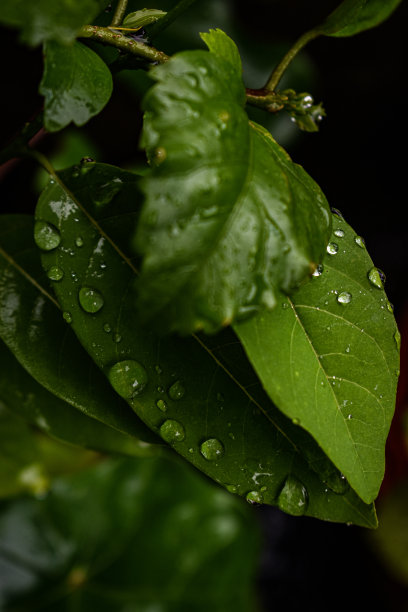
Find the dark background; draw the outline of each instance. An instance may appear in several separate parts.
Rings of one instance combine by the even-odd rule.
[[[406,108],[405,75],[407,4],[403,2],[391,19],[377,28],[350,38],[320,38],[310,44],[305,55],[310,66],[311,84],[308,89],[318,101],[323,100],[327,115],[318,134],[291,133],[289,128],[283,142],[295,161],[303,165],[322,188],[332,206],[341,210],[346,219],[365,240],[373,260],[387,275],[386,291],[399,321],[403,320],[408,300],[408,260],[406,253],[408,226],[405,220]],[[279,609],[328,610],[332,611],[359,606],[398,612],[408,610],[408,590],[395,580],[373,552],[366,532],[358,528],[323,523],[312,519],[292,518],[272,508],[255,509],[264,531],[265,541],[258,577],[260,596],[265,612]],[[240,0],[229,3],[231,35],[237,33],[240,49],[251,48],[265,65],[273,43],[286,50],[300,34],[320,22],[338,2],[320,0],[312,3],[301,0],[254,1],[250,3]],[[3,31],[0,40],[2,62],[1,139],[2,145],[41,108],[42,100],[36,93],[42,70],[42,52],[17,45],[15,32]],[[101,115],[89,122],[86,132],[100,151],[100,160],[122,166],[137,158],[140,121],[137,101],[125,81],[119,81],[111,101]],[[31,161],[23,161],[0,168],[0,200],[1,212],[32,212],[36,201],[32,177],[37,170]],[[157,46],[168,52],[183,46],[186,33],[178,26],[157,42]],[[397,443],[397,451],[387,463],[387,481],[392,483],[405,474],[398,453],[398,440],[402,438],[401,432],[394,433]],[[60,147],[58,135],[44,136],[39,144],[50,155]],[[400,396],[398,411],[404,411],[407,398]],[[195,10],[193,6],[184,21],[185,30]],[[197,2],[198,8],[205,12],[205,2]],[[264,82],[252,83],[249,86],[262,86]],[[403,351],[405,346],[405,334],[403,329]]]

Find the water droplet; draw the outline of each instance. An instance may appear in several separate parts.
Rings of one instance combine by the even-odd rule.
[[[397,329],[394,335],[394,339],[397,345],[397,350],[400,351],[401,343],[401,335],[398,329]]]
[[[356,236],[355,239],[355,243],[361,248],[365,248],[365,243],[364,238],[363,238],[360,236]]]
[[[102,296],[99,292],[94,289],[87,287],[82,287],[79,291],[79,302],[84,311],[88,313],[96,313],[102,308],[104,304],[104,300]]]
[[[157,147],[155,150],[154,154],[154,158],[153,158],[156,165],[159,165],[164,162],[167,156],[167,152],[165,148],[163,147]]]
[[[125,360],[115,364],[109,371],[108,376],[110,383],[118,394],[125,399],[129,399],[133,398],[141,393],[145,387],[148,381],[147,373],[144,367],[138,362],[134,360]]]
[[[334,233],[337,237],[342,238],[345,236],[345,232],[341,229],[336,229],[334,232]]]
[[[247,493],[246,497],[246,501],[253,505],[262,504],[263,501],[263,497],[261,493],[257,491],[251,491]]]
[[[162,369],[159,365],[155,365],[155,370],[158,375],[162,374],[163,370]]]
[[[84,243],[82,237],[81,238],[80,236],[76,238],[75,242],[76,246],[80,248],[81,247],[82,247]]]
[[[168,419],[161,425],[160,430],[160,435],[166,442],[170,443],[174,443],[183,441],[185,437],[185,431],[183,426],[176,420]]]
[[[120,343],[122,341],[122,337],[119,333],[115,333],[113,337],[113,341],[116,343]]]
[[[318,277],[322,274],[323,270],[323,265],[319,264],[316,268],[312,274],[313,277]]]
[[[349,488],[349,485],[344,475],[337,471],[330,474],[324,481],[331,490],[340,495],[345,494]]]
[[[167,405],[165,401],[161,399],[160,399],[156,402],[156,406],[163,412],[166,412],[167,410]]]
[[[111,327],[108,322],[103,325],[103,329],[106,333],[110,333],[111,331]]]
[[[285,512],[296,516],[300,516],[304,514],[307,508],[308,502],[308,496],[307,491],[303,484],[293,475],[289,475],[286,479],[278,498],[278,507]]]
[[[65,321],[70,324],[70,322],[71,324],[73,319],[71,313],[67,311],[64,311],[62,316]]]
[[[350,413],[349,415],[348,413],[347,420],[351,420],[352,419],[352,415]]]
[[[331,255],[334,255],[338,253],[338,246],[336,243],[330,242],[327,246],[327,253]]]
[[[61,237],[60,233],[57,228],[53,225],[47,222],[39,220],[35,222],[34,229],[34,239],[36,243],[39,248],[45,251],[49,251],[54,249],[58,247],[61,241]]]
[[[344,217],[340,210],[337,209],[332,207],[331,210],[332,213],[341,219],[344,220]]]
[[[173,384],[172,384],[168,391],[169,397],[174,400],[180,400],[184,395],[185,391],[184,387],[181,383],[180,381],[177,381]]]
[[[337,297],[337,302],[338,302],[345,305],[350,303],[352,299],[352,295],[348,292],[344,291],[345,292],[341,292]]]
[[[230,484],[228,485],[226,485],[226,487],[227,491],[233,494],[236,494],[238,490],[238,487],[236,485]]]
[[[60,267],[56,266],[52,266],[48,271],[47,274],[48,278],[53,281],[61,281],[64,275],[64,272]]]
[[[213,461],[221,458],[224,454],[224,447],[222,443],[218,439],[214,438],[210,438],[202,443],[200,447],[200,451],[204,458],[209,461]]]
[[[368,278],[371,284],[379,289],[383,289],[383,282],[381,272],[378,268],[373,267],[368,273]]]
[[[395,312],[394,311],[394,307],[392,303],[387,300],[386,304],[387,308],[387,310],[391,313]]]
[[[295,418],[292,419],[293,424],[298,425],[300,425],[300,421],[301,423],[300,419],[295,417]]]
[[[284,309],[288,309],[289,308],[289,304],[287,302],[283,302],[282,304],[282,308]]]

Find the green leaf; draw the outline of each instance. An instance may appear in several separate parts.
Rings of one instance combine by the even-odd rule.
[[[108,0],[81,0],[81,2],[74,2],[70,0],[34,0],[2,0],[0,15],[0,21],[6,25],[20,28],[22,41],[32,46],[36,46],[44,41],[55,40],[65,43],[73,42],[81,26],[91,22],[108,4]]]
[[[152,446],[129,435],[123,434],[87,416],[49,392],[35,381],[24,369],[0,340],[0,368],[5,375],[0,380],[0,399],[13,415],[19,415],[33,425],[37,426],[48,435],[59,440],[90,449],[136,456],[145,456],[154,453]],[[31,443],[26,445],[30,449]]]
[[[315,29],[322,34],[329,36],[344,37],[353,35],[376,26],[386,20],[397,7],[402,0],[344,0],[328,17],[323,24]]]
[[[68,272],[54,287],[62,308],[72,314],[72,327],[85,348],[110,380],[112,385],[147,425],[193,465],[230,490],[252,501],[261,500],[295,513],[285,494],[280,496],[288,478],[293,497],[299,502],[295,512],[330,520],[376,526],[374,507],[363,504],[353,492],[344,488],[336,494],[316,475],[315,466],[321,461],[316,455],[315,442],[281,415],[263,394],[261,403],[249,391],[241,374],[234,375],[221,361],[205,340],[196,336],[187,338],[171,337],[157,338],[153,332],[140,325],[132,294],[137,277],[135,262],[129,254],[129,247],[137,220],[140,196],[134,182],[121,170],[101,164],[91,164],[86,174],[79,174],[75,168],[61,173],[58,182],[50,183],[41,196],[36,211],[37,222],[55,227],[61,238],[59,245],[42,253],[45,270],[55,265]],[[103,330],[107,323],[117,343]],[[75,249],[77,237],[81,236],[82,246]]]
[[[395,405],[396,388],[399,371],[398,330],[378,272],[365,249],[363,240],[338,216],[333,215],[334,230],[322,268],[317,271],[319,275],[288,298],[281,296],[281,306],[234,327],[269,396],[285,414],[310,432],[327,455],[346,477],[350,484],[361,498],[368,503],[376,497],[384,474],[384,447]]]
[[[211,53],[228,62],[234,67],[237,77],[242,78],[242,64],[240,55],[237,47],[230,37],[225,34],[221,29],[217,28],[218,29],[210,29],[208,33],[200,33],[200,36],[207,46]]]
[[[79,475],[57,480],[46,499],[41,501],[22,499],[3,505],[0,512],[0,561],[4,580],[0,580],[0,599],[8,609],[48,609],[111,612],[119,610],[164,610],[168,612],[215,611],[253,612],[254,608],[254,573],[259,551],[259,532],[250,509],[179,463],[162,460],[110,460]]]
[[[32,217],[20,215],[2,215],[0,231],[0,337],[32,377],[49,391],[88,416],[120,431],[147,441],[154,441],[151,434],[112,390],[101,373],[80,345],[66,321],[49,287],[50,283],[58,284],[58,280],[51,281],[47,276],[58,279],[60,275],[59,267],[47,269],[46,275],[41,266],[39,254],[33,239],[34,221]],[[66,266],[65,275],[71,275],[73,267]]]
[[[44,124],[46,129],[51,132],[60,130],[66,126],[72,121],[78,126],[84,125],[89,119],[99,113],[109,100],[112,92],[112,77],[110,71],[106,65],[96,53],[81,43],[77,42],[70,46],[65,46],[57,42],[48,42],[45,46],[45,63],[43,77],[38,91],[45,97],[44,116]]]
[[[185,334],[200,329],[210,333],[264,307],[274,308],[278,289],[289,291],[307,276],[321,260],[330,234],[330,217],[326,201],[320,189],[301,167],[295,165],[266,130],[249,121],[244,109],[245,92],[235,59],[223,59],[232,55],[233,43],[220,31],[203,36],[214,52],[194,51],[177,54],[169,62],[152,70],[151,74],[158,83],[149,90],[144,100],[145,114],[143,141],[153,170],[143,183],[146,200],[138,227],[137,246],[144,257],[138,296],[141,315],[167,330],[176,330]]]
[[[122,25],[127,28],[141,29],[142,28],[157,21],[161,18],[166,15],[166,12],[161,10],[155,9],[142,9],[128,14],[125,18]]]

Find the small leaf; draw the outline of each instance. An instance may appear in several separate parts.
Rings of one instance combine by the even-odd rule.
[[[317,276],[287,299],[282,295],[280,307],[269,313],[263,313],[247,322],[235,325],[235,329],[269,396],[287,416],[294,419],[311,434],[361,498],[368,504],[376,497],[384,474],[384,447],[394,409],[399,363],[398,348],[396,340],[398,332],[391,307],[383,290],[381,280],[371,281],[373,265],[362,240],[339,216],[333,215],[334,231],[322,267],[317,270]]]
[[[315,29],[322,34],[329,36],[344,37],[353,35],[376,26],[387,19],[397,7],[402,0],[344,0],[327,18],[323,24]]]
[[[226,493],[219,490],[185,465],[172,461],[150,460],[110,460],[76,475],[58,479],[44,500],[21,499],[1,505],[0,514],[0,563],[4,580],[0,580],[0,599],[7,610],[16,609],[24,610],[43,609],[89,611],[145,610],[192,611],[201,610],[247,612],[254,611],[254,571],[259,552],[259,530],[250,510]]]
[[[154,68],[151,74],[159,82],[150,89],[145,98],[144,144],[153,169],[142,183],[146,198],[137,233],[137,246],[143,257],[138,296],[141,315],[167,331],[176,330],[185,334],[200,329],[211,333],[235,320],[276,305],[276,293],[280,288],[287,292],[307,277],[321,259],[330,234],[330,216],[324,195],[311,178],[291,160],[265,129],[249,121],[244,109],[245,91],[236,64],[212,52],[192,51],[178,54],[164,65]],[[224,34],[213,32],[203,37],[211,42],[211,49],[227,48],[227,56],[233,44]]]
[[[211,53],[230,63],[234,67],[236,74],[239,78],[242,77],[242,61],[237,47],[230,37],[229,37],[220,29],[218,28],[214,30],[210,29],[208,33],[200,33],[200,36],[207,46]]]
[[[263,498],[264,503],[275,504],[289,475],[297,479],[307,489],[307,504],[303,505],[304,514],[341,522],[351,522],[372,527],[376,525],[374,508],[362,503],[353,491],[343,489],[340,494],[336,485],[331,490],[315,471],[328,473],[315,442],[301,429],[283,417],[263,393],[259,400],[248,391],[245,380],[246,369],[234,375],[205,340],[196,336],[188,338],[171,337],[157,338],[153,332],[140,325],[131,294],[138,274],[128,248],[138,216],[140,197],[134,177],[110,166],[96,164],[84,175],[78,175],[74,167],[61,173],[58,183],[49,184],[39,200],[36,213],[37,220],[52,224],[60,232],[61,242],[54,250],[43,251],[42,259],[45,270],[55,265],[74,271],[78,282],[68,273],[54,287],[62,308],[72,314],[71,325],[82,344],[109,379],[112,385],[146,424],[189,462],[231,491],[251,500]],[[83,308],[78,300],[81,287],[91,288],[103,298],[103,305],[96,313]],[[83,241],[79,256],[71,257],[69,251],[79,234]],[[103,330],[106,324],[110,326],[112,337]]]
[[[153,453],[152,446],[129,435],[123,434],[87,416],[49,392],[35,381],[24,369],[0,340],[0,367],[2,372],[7,374],[0,379],[0,399],[8,409],[11,415],[21,416],[29,423],[39,428],[48,435],[59,440],[94,450],[124,454],[132,456],[146,456]],[[31,442],[26,448],[31,448]]]
[[[49,287],[51,283],[57,284],[66,275],[71,275],[73,271],[70,263],[64,268],[57,266],[47,268],[46,274],[42,269],[38,250],[33,239],[34,221],[32,217],[20,215],[2,215],[0,231],[0,337],[6,344],[29,374],[49,391],[88,416],[124,433],[149,441],[154,440],[151,434],[112,390],[93,362],[80,345],[69,326],[64,320],[63,315]],[[37,229],[37,238],[44,247],[44,235],[38,228],[48,227],[40,224]],[[73,242],[68,254],[79,248]],[[54,228],[52,235],[57,237],[59,232]],[[85,162],[82,171],[89,167]],[[71,279],[75,284],[75,274]]]
[[[68,43],[73,42],[81,26],[92,22],[95,17],[105,8],[109,0],[81,0],[81,2],[74,2],[70,0],[34,0],[2,0],[0,15],[0,21],[6,25],[19,28],[21,32],[21,40],[34,47],[44,41],[53,40]]]
[[[159,20],[167,14],[166,12],[161,10],[155,9],[142,9],[128,14],[125,18],[122,25],[127,28],[140,29]]]
[[[57,131],[65,127],[72,121],[78,126],[84,125],[89,119],[100,112],[109,100],[112,92],[112,77],[110,71],[106,65],[96,53],[81,43],[76,42],[70,46],[66,46],[57,42],[48,42],[45,46],[45,61],[43,77],[38,91],[45,97],[44,118],[45,128],[49,131]]]

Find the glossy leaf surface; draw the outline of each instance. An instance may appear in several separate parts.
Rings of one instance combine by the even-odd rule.
[[[108,0],[81,0],[81,2],[74,2],[70,0],[34,0],[2,0],[0,14],[0,21],[7,25],[19,28],[21,32],[21,37],[23,41],[33,46],[37,45],[44,41],[53,40],[69,43],[73,41],[81,26],[91,22],[108,4]]]
[[[15,608],[69,611],[73,609],[80,611],[163,610],[167,612],[216,611],[252,612],[254,608],[254,586],[253,579],[259,544],[258,530],[249,510],[241,502],[202,479],[199,474],[173,461],[155,460],[111,460],[76,476],[57,480],[45,500],[21,499],[2,506],[0,512],[0,599],[5,609]]]
[[[376,26],[387,19],[396,8],[400,4],[401,0],[344,0],[329,16],[322,25],[317,28],[322,34],[330,36],[342,37],[351,36],[360,32]]]
[[[263,307],[274,308],[278,288],[288,291],[306,277],[321,259],[330,233],[330,217],[324,196],[312,179],[292,161],[264,128],[249,122],[244,108],[245,95],[238,52],[233,42],[220,31],[212,31],[203,38],[212,51],[190,51],[177,54],[167,63],[152,70],[151,74],[158,83],[149,90],[144,101],[145,114],[143,142],[153,170],[142,183],[146,201],[141,216],[137,240],[138,249],[144,257],[140,279],[139,298],[141,316],[168,330],[175,330],[185,333],[201,329],[212,332]]]
[[[262,406],[220,360],[203,338],[156,337],[153,332],[140,325],[132,296],[137,275],[134,263],[127,253],[137,220],[140,196],[132,176],[115,168],[100,164],[90,164],[83,174],[68,170],[60,173],[60,182],[49,184],[39,200],[36,213],[37,221],[56,227],[61,239],[59,245],[41,254],[45,270],[56,265],[68,273],[54,287],[63,309],[71,314],[73,328],[83,345],[109,379],[112,385],[147,425],[193,465],[238,495],[271,504],[279,504],[283,510],[289,510],[285,499],[278,499],[289,475],[294,497],[299,494],[299,512],[324,519],[376,526],[374,509],[362,503],[351,490],[339,495],[328,488],[309,465],[316,459],[307,459],[308,454],[314,455],[314,442],[303,451],[296,444],[296,431],[303,432],[286,419],[275,421],[276,410],[265,395]],[[83,245],[79,248],[74,247],[79,236]],[[302,489],[307,489],[306,502]]]
[[[21,364],[35,380],[58,397],[87,415],[125,433],[147,441],[154,439],[151,434],[129,409],[127,405],[112,391],[107,381],[81,346],[64,318],[61,309],[53,296],[51,284],[58,284],[59,280],[50,280],[49,275],[59,279],[58,268],[42,270],[39,252],[33,240],[34,222],[32,217],[20,215],[2,215],[0,231],[0,337],[7,345]],[[37,239],[44,237],[37,225]],[[65,271],[68,276],[73,273],[69,265]],[[3,371],[6,382],[8,375]]]
[[[368,503],[376,497],[384,474],[384,447],[395,405],[396,386],[399,372],[399,335],[390,305],[384,292],[379,272],[374,267],[361,238],[338,216],[334,215],[334,229],[323,264],[316,277],[288,298],[282,296],[280,307],[269,313],[263,313],[247,322],[234,326],[268,394],[284,413],[310,432],[329,457],[345,476],[358,495]]]
[[[142,9],[128,14],[123,21],[123,26],[129,28],[139,29],[144,27],[155,22],[164,16],[166,12],[156,9]]]
[[[88,417],[48,391],[34,380],[24,369],[6,347],[4,343],[0,341],[0,366],[3,374],[0,379],[0,399],[12,415],[24,417],[25,421],[40,428],[43,432],[52,437],[73,444],[90,449],[134,456],[146,456],[154,452],[152,445],[140,441],[129,435],[123,434],[94,419]],[[32,441],[25,445],[21,441],[21,446],[32,447]],[[23,431],[21,426],[18,431]]]
[[[44,73],[39,89],[40,93],[45,97],[44,114],[44,126],[49,131],[57,131],[65,127],[72,121],[78,126],[84,125],[89,119],[100,112],[108,101],[111,95],[113,86],[111,72],[99,56],[91,49],[78,42],[68,46],[53,41],[47,43],[44,50],[45,56]]]

